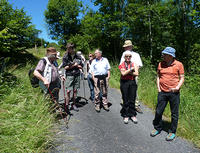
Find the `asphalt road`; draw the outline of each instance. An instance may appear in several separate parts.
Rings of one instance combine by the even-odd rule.
[[[121,100],[121,94],[118,90],[110,88],[108,95],[108,99],[111,104],[109,113],[102,109],[100,113],[97,113],[94,108],[94,104],[90,101],[86,102],[84,98],[79,99],[79,112],[71,111],[74,115],[69,118],[68,130],[63,121],[64,120],[60,120],[60,124],[56,125],[57,132],[54,141],[54,146],[50,149],[49,153],[200,153],[199,149],[195,148],[193,144],[179,137],[175,137],[177,138],[171,142],[166,141],[167,132],[163,131],[159,135],[155,137],[151,137],[150,133],[153,128],[152,123],[153,117],[154,119],[154,114],[152,110],[141,104],[142,109],[144,113],[137,115],[138,120],[138,124],[134,124],[130,120],[128,124],[123,124],[123,119],[119,113],[121,108],[120,104]],[[84,81],[85,87],[85,96],[88,100],[89,96],[89,90],[88,86],[87,81]],[[81,88],[79,92],[79,97],[84,97],[83,82],[81,82]],[[63,93],[61,90],[61,99],[63,99]]]

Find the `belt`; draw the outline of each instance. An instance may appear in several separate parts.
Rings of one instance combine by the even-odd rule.
[[[106,75],[95,75],[94,77],[99,79],[103,79],[109,76],[107,75],[109,74],[104,74]]]

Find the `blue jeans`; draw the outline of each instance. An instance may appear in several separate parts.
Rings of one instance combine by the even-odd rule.
[[[90,74],[88,74],[87,78],[89,87],[90,89],[90,98],[93,102],[94,100],[94,82],[92,78],[92,75]]]

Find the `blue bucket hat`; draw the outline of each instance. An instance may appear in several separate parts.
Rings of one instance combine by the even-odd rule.
[[[167,54],[172,56],[175,57],[175,54],[176,50],[174,48],[170,47],[166,47],[162,52],[162,54]]]

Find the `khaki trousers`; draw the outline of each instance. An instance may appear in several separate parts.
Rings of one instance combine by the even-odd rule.
[[[108,103],[107,97],[108,89],[108,79],[106,77],[102,79],[102,78],[100,79],[95,77],[94,79],[94,83],[95,99],[95,103],[96,105],[100,105],[100,91],[102,95],[102,99],[103,105],[107,105]]]

